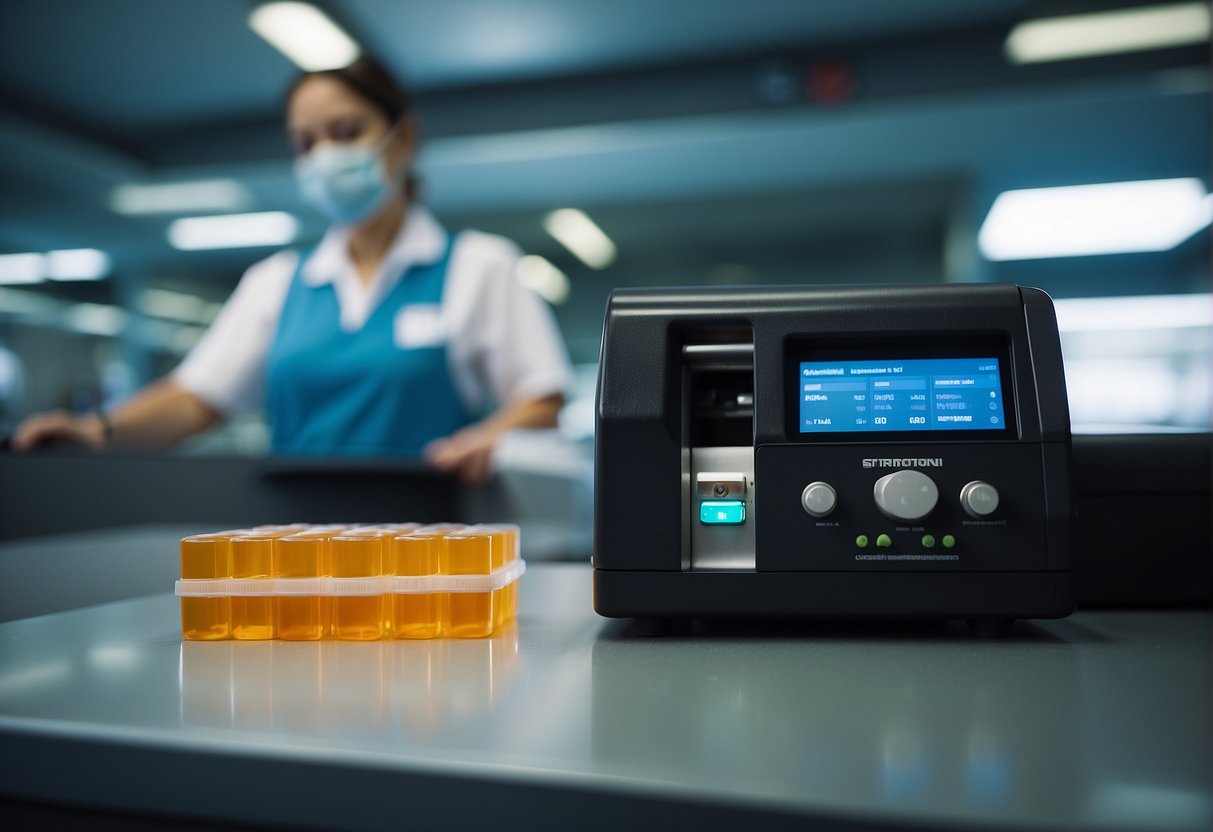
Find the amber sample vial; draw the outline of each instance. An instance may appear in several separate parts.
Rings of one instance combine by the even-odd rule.
[[[442,574],[455,575],[487,575],[491,570],[493,537],[487,532],[464,531],[450,534],[442,538],[440,553],[440,570]],[[493,602],[494,592],[449,592],[446,599],[445,635],[458,638],[475,638],[491,635],[494,625]]]
[[[441,635],[443,606],[439,602],[439,593],[397,593],[392,596],[393,637],[397,638],[416,639],[430,639]],[[412,533],[394,536],[390,544],[392,573],[397,576],[425,576],[438,574],[440,566],[440,551],[443,533]]]
[[[185,580],[194,579],[222,579],[231,577],[232,568],[230,535],[219,533],[188,536],[180,541],[181,578]],[[185,640],[219,640],[229,638],[231,634],[231,603],[229,597],[181,597],[182,634]]]
[[[514,563],[519,557],[519,526],[512,524],[491,524],[477,527],[493,534],[493,569],[497,569]],[[519,581],[516,579],[500,590],[494,604],[495,621],[498,626],[515,617],[517,610],[518,586]]]
[[[368,594],[356,587],[338,587],[332,600],[332,634],[336,639],[356,641],[376,640],[384,636],[389,617],[385,596],[379,593]],[[390,538],[390,532],[353,530],[334,536],[331,541],[331,558],[330,571],[333,578],[340,579],[377,578],[383,575],[385,539]]]
[[[488,534],[491,538],[491,570],[495,572],[505,565],[508,543],[506,530],[502,526],[482,524],[468,528],[471,532]],[[493,590],[493,603],[494,627],[500,627],[503,622],[506,608],[505,599],[505,588]]]
[[[332,533],[323,531],[304,531],[278,538],[274,544],[275,548],[273,561],[275,577],[285,579],[313,579],[329,575],[329,550]],[[331,604],[329,597],[313,592],[306,594],[282,594],[276,598],[276,618],[278,639],[304,641],[324,639],[328,634]]]
[[[514,524],[505,524],[501,527],[506,531],[506,549],[505,563],[510,564],[515,563],[521,558],[520,545],[520,528]],[[505,610],[503,620],[507,621],[517,617],[518,597],[520,578],[516,579],[504,589],[503,594]]]
[[[273,549],[277,533],[249,533],[235,536],[231,540],[232,564],[232,577],[240,579],[269,579],[273,577]],[[273,639],[275,634],[274,597],[234,595],[231,600],[232,637],[241,640]]]

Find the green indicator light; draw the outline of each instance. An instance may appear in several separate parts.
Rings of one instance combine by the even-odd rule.
[[[744,501],[715,501],[709,500],[701,502],[700,509],[700,522],[705,525],[736,525],[743,524],[746,518]]]
[[[956,540],[954,536],[949,534],[950,535],[944,535],[942,539],[942,544],[945,548],[950,549],[955,546]]]
[[[882,548],[888,548],[892,546],[892,540],[890,536],[886,534],[880,534],[876,539],[876,546]]]
[[[921,541],[924,548],[933,548],[936,544],[936,540],[934,536],[929,534],[927,534],[922,537]]]
[[[855,540],[855,545],[859,548],[866,548],[869,543],[869,538],[865,535],[858,535]]]

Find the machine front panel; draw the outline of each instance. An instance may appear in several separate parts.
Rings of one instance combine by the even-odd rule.
[[[948,442],[927,444],[772,445],[758,448],[755,455],[755,487],[762,496],[761,522],[756,527],[756,568],[760,571],[930,571],[1040,570],[1047,568],[1044,480],[1039,446]]]

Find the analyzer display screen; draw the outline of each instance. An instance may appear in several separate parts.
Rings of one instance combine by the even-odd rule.
[[[970,357],[817,361],[799,362],[799,430],[800,434],[878,432],[1004,431],[1008,428],[1000,361],[996,356]]]

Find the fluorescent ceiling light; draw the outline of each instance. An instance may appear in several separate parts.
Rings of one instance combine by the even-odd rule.
[[[251,13],[248,21],[251,28],[304,71],[316,71],[341,68],[353,62],[360,54],[360,46],[317,7],[302,2],[272,2],[260,6]]]
[[[42,281],[45,277],[46,268],[44,255],[37,253],[18,253],[14,254],[0,255],[0,284],[21,284],[36,283]]]
[[[567,208],[554,211],[547,215],[543,223],[545,230],[579,259],[588,266],[595,269],[603,269],[610,265],[616,257],[616,249],[614,243],[585,213],[577,209]]]
[[[36,283],[48,278],[62,281],[97,280],[106,276],[110,270],[110,258],[105,252],[94,249],[54,250],[48,253],[27,253],[0,255],[0,284],[21,284]]]
[[[103,279],[110,271],[110,258],[104,251],[86,248],[80,249],[50,251],[46,256],[46,276],[54,280],[63,281],[83,281]]]
[[[980,250],[987,259],[996,261],[1170,250],[1213,221],[1213,203],[1200,179],[1188,178],[1007,191],[997,197],[978,234]]]
[[[27,316],[44,316],[54,311],[56,302],[50,298],[33,291],[0,288],[0,314],[9,314]]]
[[[66,311],[65,322],[68,328],[79,333],[112,337],[118,335],[125,325],[127,318],[126,312],[115,305],[89,303],[79,303],[72,306]]]
[[[69,303],[53,299],[35,291],[0,287],[0,317],[14,315],[22,324],[43,327],[51,327],[84,334],[108,337],[118,336],[130,324],[131,315],[120,307],[107,304]],[[204,326],[171,322],[152,318],[144,321],[138,332],[139,339],[146,346],[183,354],[194,345],[207,330]],[[208,312],[220,305],[201,302],[202,307]]]
[[[1119,331],[1213,327],[1213,294],[1192,294],[1119,297],[1058,299],[1054,301],[1059,330],[1063,332]]]
[[[111,194],[110,205],[115,212],[125,215],[136,215],[205,212],[230,212],[243,210],[253,203],[251,195],[239,182],[229,179],[217,179],[186,182],[151,184],[129,184],[116,187]]]
[[[567,300],[570,290],[570,284],[566,275],[546,259],[536,255],[527,255],[520,259],[517,268],[517,275],[520,282],[554,305],[558,305]]]
[[[263,212],[257,213],[184,218],[173,221],[168,230],[168,238],[171,245],[180,250],[190,251],[195,250],[284,245],[294,240],[298,230],[298,220],[287,212]]]
[[[1021,23],[1012,30],[1005,44],[1007,55],[1017,64],[1062,60],[1137,51],[1175,47],[1206,42],[1210,36],[1210,11],[1207,3],[1191,2],[1040,19]]]
[[[189,323],[209,324],[213,321],[222,304],[208,302],[195,295],[162,289],[149,288],[140,292],[137,299],[137,306],[142,313],[150,316]]]

